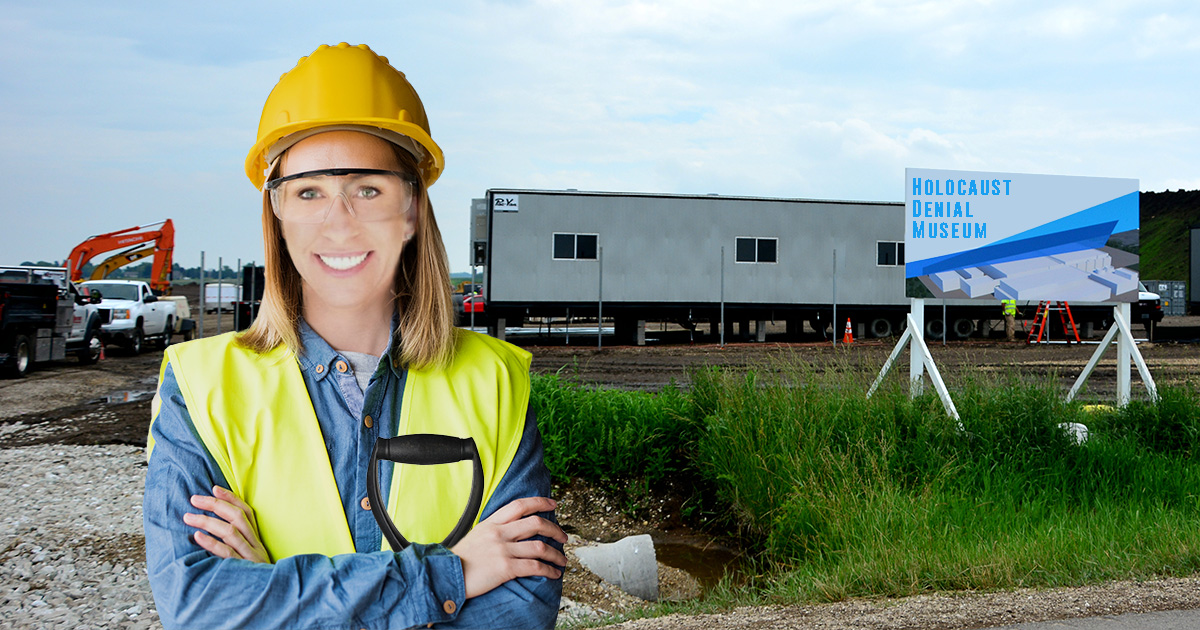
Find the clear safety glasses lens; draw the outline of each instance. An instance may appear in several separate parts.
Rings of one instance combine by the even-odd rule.
[[[368,222],[384,221],[401,217],[407,210],[412,198],[411,177],[399,172],[373,169],[326,169],[300,173],[272,180],[266,183],[274,213],[282,221],[301,223],[323,223],[339,197],[350,213],[359,221]]]

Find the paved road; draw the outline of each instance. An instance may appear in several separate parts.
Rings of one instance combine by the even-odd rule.
[[[1182,610],[1105,616],[1021,624],[996,627],[985,630],[1193,630],[1200,629],[1200,610]]]

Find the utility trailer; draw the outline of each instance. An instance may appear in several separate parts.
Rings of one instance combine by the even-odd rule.
[[[502,337],[506,328],[522,326],[528,318],[612,318],[619,342],[644,344],[646,321],[675,322],[688,329],[707,323],[712,334],[724,320],[726,334],[747,337],[753,320],[757,339],[763,341],[766,321],[785,321],[788,338],[799,338],[806,321],[813,329],[841,337],[846,319],[853,321],[855,336],[886,337],[902,332],[911,303],[905,294],[904,249],[905,208],[902,203],[669,194],[561,191],[495,188],[472,203],[472,262],[482,267],[489,333]],[[936,339],[999,334],[1002,311],[997,301],[927,299],[924,335]],[[1112,305],[1071,304],[1072,313],[1082,335],[1102,334],[1111,321]],[[1039,304],[1018,301],[1019,317],[1032,320]]]

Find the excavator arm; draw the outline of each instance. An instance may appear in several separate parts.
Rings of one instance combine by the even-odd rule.
[[[169,293],[174,239],[174,229],[172,220],[167,219],[159,223],[151,224],[146,228],[140,226],[90,237],[73,249],[66,263],[73,281],[82,281],[82,268],[90,259],[102,253],[120,248],[135,246],[105,260],[92,275],[92,279],[103,278],[116,269],[145,257],[152,251],[154,255],[150,285],[156,292]],[[145,243],[153,243],[152,247],[140,248],[135,247]]]
[[[105,278],[117,269],[135,262],[153,254],[157,250],[155,246],[139,248],[135,245],[135,249],[125,251],[111,256],[95,267],[90,277],[90,280],[100,280]]]

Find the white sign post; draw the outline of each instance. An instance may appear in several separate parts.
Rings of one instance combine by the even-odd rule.
[[[924,299],[912,299],[912,312],[907,317],[907,326],[879,374],[867,393],[867,398],[871,397],[881,383],[904,348],[908,345],[910,352],[910,397],[915,397],[923,393],[923,375],[927,369],[932,383],[939,396],[948,415],[956,420],[961,420],[946,386],[923,339],[923,321]]]
[[[1117,404],[1122,407],[1128,404],[1131,395],[1130,366],[1131,356],[1153,401],[1158,399],[1157,389],[1154,381],[1129,329],[1130,304],[1123,304],[1114,307],[1114,323],[1097,348],[1093,355],[1069,392],[1066,399],[1069,403],[1074,398],[1098,363],[1100,359],[1116,337],[1117,343]]]

